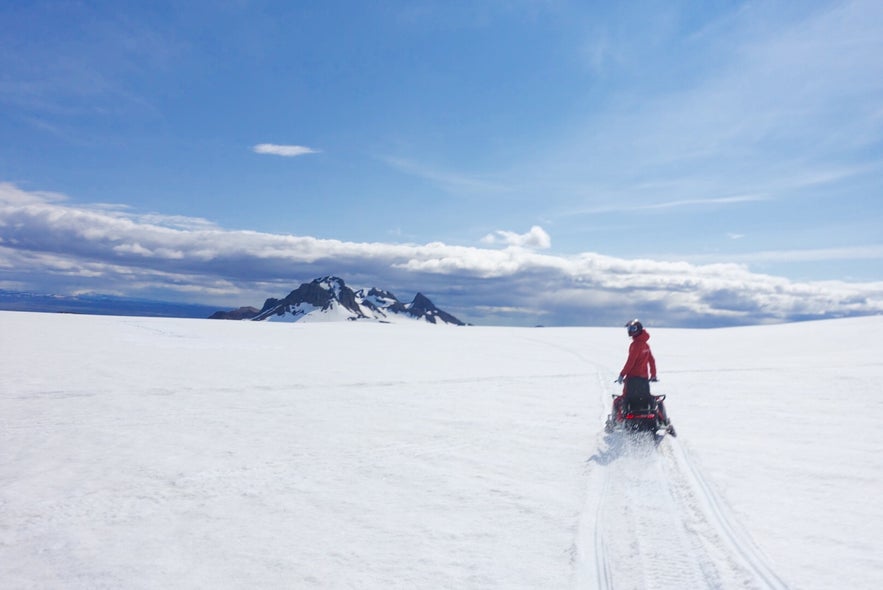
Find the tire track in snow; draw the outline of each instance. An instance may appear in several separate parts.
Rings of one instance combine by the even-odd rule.
[[[702,565],[710,560],[701,547],[693,543],[682,519],[683,510],[671,488],[671,482],[663,460],[651,437],[640,437],[648,440],[634,440],[630,437],[614,437],[614,444],[619,447],[614,460],[608,464],[603,475],[607,481],[598,508],[604,519],[600,525],[596,524],[596,536],[601,536],[607,561],[610,565],[612,583],[610,587],[644,589],[695,588],[715,587]]]
[[[680,472],[688,478],[692,488],[697,492],[697,498],[702,504],[702,510],[708,517],[709,522],[715,526],[719,534],[733,552],[737,554],[756,579],[762,583],[761,587],[776,590],[785,590],[789,587],[775,572],[755,544],[733,521],[695,463],[691,460],[680,444],[672,445],[673,459],[677,462]]]
[[[577,537],[572,548],[576,588],[594,588],[598,590],[608,590],[613,587],[605,542],[605,517],[603,504],[600,500],[608,495],[609,480],[603,467],[607,465],[611,459],[611,453],[605,451],[595,455],[587,461],[589,473],[585,504],[578,524]],[[606,385],[599,366],[596,374],[599,390],[606,392]]]
[[[695,464],[689,458],[676,440],[665,439],[658,448],[649,440],[640,442],[627,437],[609,435],[600,439],[599,449],[604,449],[590,459],[589,488],[576,544],[581,562],[577,564],[576,587],[610,589],[727,588],[783,590],[788,586],[775,574],[747,534],[742,534]]]
[[[597,588],[600,590],[607,590],[612,588],[612,579],[605,541],[605,533],[603,503],[599,503],[595,518],[594,534],[595,550],[594,558],[595,560],[595,569],[597,573]],[[605,479],[605,484],[602,493],[602,497],[608,493],[607,489],[609,480]]]

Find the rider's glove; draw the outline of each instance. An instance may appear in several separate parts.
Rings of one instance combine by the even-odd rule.
[[[619,375],[616,381],[616,383],[621,384],[623,383],[624,376],[623,375]]]
[[[658,380],[656,376],[654,376],[649,379],[650,382],[657,382]]]

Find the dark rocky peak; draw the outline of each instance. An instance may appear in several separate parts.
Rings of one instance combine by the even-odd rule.
[[[419,292],[415,296],[410,305],[410,309],[428,311],[437,309],[435,305],[426,296]]]
[[[455,317],[439,309],[423,294],[418,292],[411,303],[405,306],[408,314],[414,317],[424,319],[431,323],[437,323],[439,322],[457,325],[466,325]]]
[[[278,306],[281,300],[274,298],[267,298],[259,313],[261,313],[274,308]]]
[[[378,310],[395,313],[401,313],[406,311],[404,304],[400,302],[392,292],[376,288],[372,288],[366,292],[363,289],[356,292],[356,296],[361,302],[363,306],[366,306],[373,310],[378,311]]]
[[[313,280],[309,283],[303,283],[278,304],[293,305],[308,304],[326,311],[335,301],[353,311],[358,311],[355,294],[341,278],[330,276]]]
[[[376,288],[377,287],[372,287],[364,296],[384,300],[398,300],[394,294],[389,291]]]

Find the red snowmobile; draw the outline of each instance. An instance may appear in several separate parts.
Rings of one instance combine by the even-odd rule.
[[[677,436],[676,431],[667,416],[663,402],[665,395],[653,395],[648,392],[636,394],[632,392],[626,394],[619,408],[614,403],[614,409],[608,417],[605,426],[605,431],[609,433],[618,430],[629,432],[649,432],[664,435]],[[614,400],[620,396],[613,395]]]

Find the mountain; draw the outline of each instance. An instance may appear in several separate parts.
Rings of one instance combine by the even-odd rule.
[[[435,306],[425,295],[419,292],[409,304],[402,303],[391,292],[377,288],[353,290],[339,277],[327,276],[302,284],[282,299],[268,298],[260,310],[250,307],[244,307],[231,311],[217,311],[209,319],[223,319],[264,321],[343,321],[366,320],[384,322],[393,322],[405,320],[417,320],[434,324],[465,325],[462,321]]]

